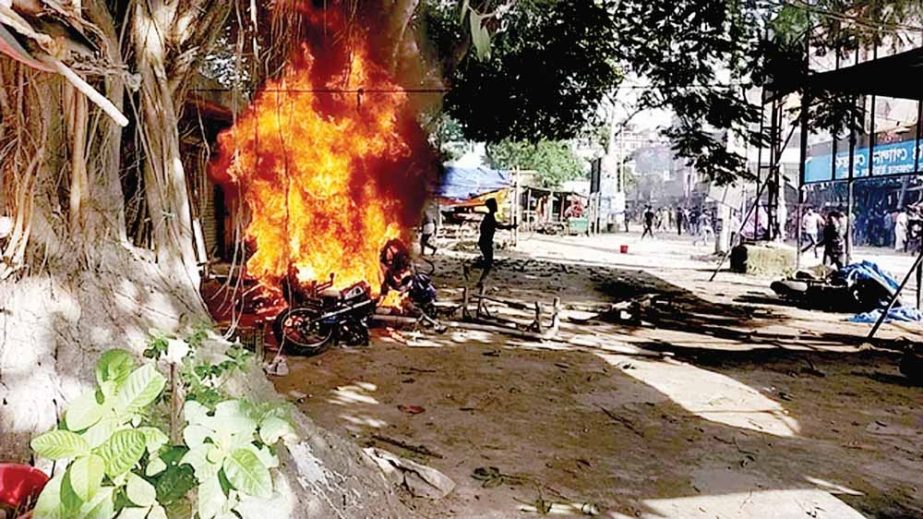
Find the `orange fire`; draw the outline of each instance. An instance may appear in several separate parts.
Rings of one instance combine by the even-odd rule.
[[[246,237],[255,250],[247,262],[248,274],[272,286],[294,266],[301,281],[324,280],[335,274],[335,286],[342,287],[366,280],[377,294],[381,279],[379,252],[386,240],[405,236],[415,220],[426,191],[424,178],[428,173],[428,145],[407,103],[407,94],[384,70],[373,62],[363,41],[352,40],[338,65],[316,59],[325,52],[319,49],[316,55],[307,44],[302,45],[280,79],[267,82],[234,126],[219,136],[220,156],[212,174],[229,188],[227,193],[241,196],[247,211]]]

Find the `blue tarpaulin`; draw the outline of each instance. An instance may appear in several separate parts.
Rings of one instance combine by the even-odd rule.
[[[923,314],[915,308],[907,307],[898,307],[890,310],[884,322],[920,322],[923,318]],[[882,311],[880,309],[857,315],[848,320],[855,323],[875,324],[881,315]]]
[[[437,193],[439,197],[455,201],[462,201],[477,197],[485,194],[512,187],[511,174],[507,171],[490,169],[481,167],[475,168],[462,168],[449,166],[445,168],[441,184]]]
[[[850,285],[857,281],[866,280],[872,280],[887,288],[892,295],[898,290],[899,284],[897,280],[879,267],[875,262],[863,261],[858,263],[850,264],[833,274]],[[888,312],[885,322],[918,322],[923,320],[923,314],[914,308],[897,306]],[[854,316],[849,321],[859,323],[875,323],[881,315],[883,308]],[[882,300],[881,305],[886,306],[887,302]]]
[[[880,268],[876,263],[868,261],[861,261],[861,262],[848,265],[837,271],[834,275],[850,285],[856,281],[867,280],[872,280],[877,282],[888,289],[892,295],[899,287],[898,281],[889,274]]]

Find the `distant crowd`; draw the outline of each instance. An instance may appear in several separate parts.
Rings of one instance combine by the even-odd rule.
[[[900,252],[909,252],[919,246],[923,232],[923,218],[903,208],[891,211],[878,208],[852,217],[852,246],[888,247]],[[713,209],[681,206],[657,208],[649,204],[625,219],[625,230],[629,232],[631,223],[642,225],[642,238],[652,238],[655,234],[672,233],[692,236],[694,243],[708,243],[718,230],[718,221]],[[802,245],[806,250],[816,247],[819,251],[828,242],[832,243],[831,257],[838,256],[839,240],[845,241],[847,226],[845,211],[841,208],[829,207],[821,210],[806,208],[801,221],[802,231]],[[744,229],[743,234],[748,237],[765,233],[767,222],[766,213],[761,213],[758,218]],[[736,244],[741,226],[740,213],[732,209],[729,224],[732,245]],[[798,222],[797,211],[791,211],[788,216],[784,234],[793,240],[797,234]]]
[[[899,252],[907,252],[914,240],[914,227],[912,218],[906,209],[902,208],[894,211],[880,210],[873,210],[859,216],[851,215],[853,244],[857,246],[892,247]],[[812,238],[822,237],[825,228],[830,220],[830,215],[835,214],[843,227],[842,231],[845,237],[847,223],[845,213],[840,209],[827,209],[825,214],[816,211],[812,208],[807,208],[802,219],[802,243],[810,243]]]
[[[688,207],[678,206],[674,208],[664,207],[656,209],[648,204],[640,214],[638,219],[643,227],[642,239],[649,237],[653,238],[655,233],[675,232],[680,236],[685,234],[691,236],[694,244],[707,244],[713,241],[717,228],[717,220],[713,211],[700,207]],[[737,211],[732,209],[729,225],[732,243],[736,242],[736,234],[740,227],[740,219]],[[629,220],[626,218],[626,231],[628,231]]]

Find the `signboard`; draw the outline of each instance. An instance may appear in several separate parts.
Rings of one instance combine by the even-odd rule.
[[[869,146],[864,146],[855,148],[853,178],[896,175],[915,173],[915,155],[923,159],[923,144],[917,145],[915,140],[875,145],[870,175]],[[812,156],[808,156],[805,165],[805,183],[828,182],[834,180],[847,180],[849,176],[849,149],[845,151],[837,153],[835,167],[832,163],[832,155],[828,154]],[[918,163],[923,165],[923,160]]]

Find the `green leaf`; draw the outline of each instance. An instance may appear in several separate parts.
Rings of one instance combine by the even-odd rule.
[[[59,430],[54,430],[34,438],[31,443],[31,447],[39,456],[53,460],[59,460],[65,458],[71,458],[84,455],[89,453],[90,448],[86,440],[74,432]]]
[[[130,353],[124,350],[118,349],[113,349],[104,353],[97,362],[96,373],[97,382],[102,386],[104,382],[114,382],[118,385],[125,381],[134,368],[135,364],[134,359]]]
[[[154,505],[151,509],[147,519],[167,519],[167,515],[166,511],[163,506],[158,505]]]
[[[194,400],[187,400],[184,405],[183,411],[184,419],[191,424],[201,424],[203,419],[207,418],[208,414],[208,410],[205,406]]]
[[[476,53],[479,59],[485,59],[490,57],[490,35],[486,28],[483,27],[482,19],[485,17],[471,10],[469,16],[470,27],[472,42],[475,47]]]
[[[221,484],[217,475],[206,479],[201,482],[198,488],[197,502],[198,506],[199,519],[212,519],[223,510],[227,501],[227,497],[221,487]]]
[[[199,447],[205,444],[205,440],[213,435],[213,430],[205,426],[193,424],[184,428],[183,433],[183,437],[185,444],[191,448]]]
[[[86,502],[79,496],[71,483],[71,472],[66,470],[64,479],[61,486],[60,496],[61,496],[62,511],[66,517],[73,517],[77,515],[80,509]]]
[[[470,9],[470,0],[463,0],[460,12],[459,24],[464,24],[465,17]]]
[[[97,449],[97,453],[104,460],[106,474],[111,478],[127,472],[140,460],[145,451],[146,439],[144,433],[136,430],[124,430],[114,433],[110,439]]]
[[[82,395],[70,403],[65,414],[65,423],[68,429],[75,432],[82,431],[96,424],[102,417],[104,413],[104,407],[97,402],[95,390]]]
[[[270,416],[261,423],[259,435],[264,444],[271,446],[274,445],[281,439],[297,439],[297,436],[291,424],[286,420],[274,416]]]
[[[131,502],[142,507],[148,507],[154,504],[156,500],[156,490],[148,481],[135,474],[130,474],[128,480],[126,488],[126,495]]]
[[[196,479],[192,468],[187,465],[169,467],[156,481],[155,486],[157,501],[163,505],[168,506],[184,498],[196,485]]]
[[[202,481],[217,474],[222,465],[216,465],[207,461],[207,455],[211,448],[211,445],[202,445],[202,446],[191,448],[181,459],[180,464],[186,464],[190,466],[194,469],[196,478]]]
[[[242,448],[244,448],[254,453],[266,467],[270,469],[278,467],[279,465],[278,457],[271,452],[270,448],[266,446],[258,447],[251,443]]]
[[[224,472],[229,482],[239,491],[245,494],[257,497],[268,498],[272,497],[272,482],[269,470],[254,453],[246,449],[237,449],[225,458],[223,466]]]
[[[153,365],[149,364],[137,369],[129,375],[120,388],[116,397],[116,407],[121,410],[132,411],[140,411],[155,400],[161,393],[166,383],[165,377],[159,373]]]
[[[147,519],[150,509],[149,507],[137,508],[139,507],[124,507],[120,513],[117,519]]]
[[[110,519],[115,515],[114,492],[114,487],[101,487],[90,502],[84,504],[80,509],[78,519]],[[35,519],[40,519],[37,515]]]
[[[149,453],[153,453],[157,451],[170,440],[168,437],[161,429],[154,427],[142,427],[137,430],[145,434],[146,440],[146,448]]]
[[[88,442],[90,449],[95,449],[107,441],[113,433],[117,431],[122,425],[119,419],[115,418],[104,418],[82,433],[81,436]]]
[[[160,454],[160,458],[169,465],[176,465],[180,464],[183,457],[189,450],[186,446],[172,446],[163,450]]]
[[[145,470],[145,476],[151,477],[155,476],[160,473],[167,469],[167,464],[159,457],[154,457],[149,461]]]
[[[100,487],[105,473],[105,464],[101,457],[93,454],[76,459],[68,469],[68,477],[71,488],[82,501],[87,502],[91,501]]]
[[[61,495],[61,488],[64,477],[64,473],[60,473],[52,478],[45,486],[40,495],[33,511],[33,517],[37,519],[66,519],[62,510]]]

